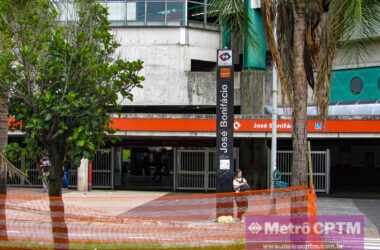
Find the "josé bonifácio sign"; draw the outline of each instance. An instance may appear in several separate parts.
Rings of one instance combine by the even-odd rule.
[[[234,107],[233,65],[232,54],[232,50],[218,50],[217,57],[218,64],[217,75],[217,108],[216,112],[217,128],[217,181],[216,186],[218,192],[227,192],[232,191],[232,182],[234,170],[233,149]]]

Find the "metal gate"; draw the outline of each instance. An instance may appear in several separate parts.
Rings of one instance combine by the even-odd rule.
[[[316,192],[327,193],[327,195],[330,191],[330,154],[329,149],[325,151],[312,151],[311,154],[313,170],[313,180]],[[278,151],[277,156],[277,168],[282,174],[281,180],[290,183],[291,177],[292,151]]]
[[[93,161],[93,169],[92,174],[93,178],[92,180],[92,184],[94,188],[113,188],[114,186],[113,180],[114,180],[113,176],[114,172],[113,150],[111,149],[105,149],[103,150],[98,150]]]
[[[92,186],[95,188],[113,188],[114,184],[113,179],[114,174],[113,171],[114,167],[113,154],[113,149],[105,149],[103,150],[98,150],[95,156],[93,161],[92,182]],[[26,162],[23,158],[14,165],[27,174],[30,184],[27,184],[25,180],[16,176],[12,178],[8,178],[8,184],[11,186],[29,186],[38,187],[42,186],[42,182],[40,177],[38,171],[36,164],[31,162]],[[77,166],[73,166],[73,167],[69,169],[69,187],[76,187],[77,183]]]
[[[103,149],[97,151],[95,156],[93,160],[92,179],[92,188],[99,188],[112,189],[114,186],[114,174],[113,169],[114,171],[113,150],[111,149]],[[70,187],[76,187],[77,183],[77,168],[76,166],[69,170],[69,179]]]
[[[199,190],[208,191],[217,189],[216,188],[215,150],[209,149],[204,150],[177,150],[175,154],[175,158],[176,164],[175,163],[174,184],[174,190]],[[238,164],[238,152],[239,151],[235,150],[235,164]]]

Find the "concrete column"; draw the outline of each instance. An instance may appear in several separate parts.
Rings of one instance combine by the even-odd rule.
[[[77,173],[77,187],[78,191],[83,192],[88,192],[89,190],[89,185],[88,174],[89,168],[88,170],[89,164],[89,160],[87,159],[82,159],[79,167]]]
[[[267,188],[267,175],[268,157],[266,141],[263,139],[242,139],[240,145],[240,168],[250,184],[252,188]],[[241,114],[263,114],[265,105],[269,98],[270,92],[267,87],[266,82],[266,71],[258,70],[247,70],[241,72],[241,79],[240,83],[241,97],[240,101],[241,105]]]

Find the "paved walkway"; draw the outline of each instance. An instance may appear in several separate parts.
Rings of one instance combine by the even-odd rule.
[[[142,207],[147,204],[158,199],[172,195],[170,192],[148,191],[122,191],[94,190],[87,193],[79,192],[72,190],[64,190],[64,196],[65,206],[74,207],[80,209],[96,211],[107,214],[109,216],[122,216],[130,212]],[[321,215],[363,215],[366,217],[367,227],[373,231],[372,233],[379,235],[378,231],[380,231],[380,198],[368,199],[361,199],[318,197],[318,213]],[[41,189],[21,188],[9,188],[9,194],[22,194],[41,195],[46,195]]]
[[[365,216],[366,220],[366,236],[380,238],[379,232],[380,230],[380,199],[361,199],[339,198],[331,198],[323,197],[318,199],[318,213],[321,215],[361,215]]]
[[[172,237],[167,240],[176,241],[178,237],[182,237],[181,231],[187,231],[189,235],[195,235],[200,238],[210,232],[202,231],[205,227],[205,223],[180,224],[169,224],[169,220],[161,224],[153,221],[154,224],[142,224],[136,220],[122,222],[130,215],[136,211],[140,211],[149,208],[154,202],[155,206],[160,205],[160,200],[173,196],[173,193],[163,192],[131,191],[118,191],[96,190],[87,193],[83,193],[71,190],[65,190],[63,197],[65,208],[65,212],[69,215],[69,222],[71,218],[75,223],[68,223],[70,231],[75,233],[69,237],[88,237],[81,233],[89,222],[77,220],[78,218],[70,216],[79,214],[85,216],[87,221],[89,217],[95,218],[96,222],[106,223],[107,228],[100,228],[100,230],[105,229],[112,233],[109,237],[118,237],[122,238],[131,237],[137,241],[155,230],[162,230],[160,229],[167,226],[172,231]],[[380,199],[363,199],[333,198],[323,197],[318,199],[318,213],[321,215],[364,215],[366,219],[366,249],[380,249],[380,238],[379,234],[380,224]],[[22,224],[23,227],[33,226],[32,220],[40,222],[41,235],[47,235],[51,231],[49,225],[50,215],[47,196],[41,189],[33,189],[11,188],[9,190],[10,195],[23,195],[28,198],[17,201],[6,202],[11,209],[7,212],[7,216],[16,218],[17,223],[8,226],[15,228],[9,234],[16,236],[22,233],[18,228],[20,227],[20,218],[26,219],[23,223],[28,221],[32,224]],[[210,221],[206,223],[207,225],[207,230],[212,229],[213,234],[217,237],[217,232],[223,233],[226,229],[221,228],[216,224]],[[242,225],[232,225],[229,229],[232,236],[242,235],[244,231]],[[131,225],[142,228],[137,232],[131,229]],[[96,230],[92,230],[88,236],[100,233]],[[36,232],[30,231],[34,234],[31,234],[31,238],[36,236]],[[115,223],[111,228],[109,222]],[[172,214],[176,215],[174,209]],[[176,202],[175,199],[170,202]],[[117,231],[115,226],[119,228]],[[119,219],[120,221],[113,221]]]

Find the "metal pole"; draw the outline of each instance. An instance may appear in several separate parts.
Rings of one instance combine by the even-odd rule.
[[[272,82],[272,129],[271,150],[271,178],[270,176],[271,184],[271,189],[275,188],[274,187],[273,175],[277,168],[277,125],[278,101],[277,103],[278,97],[278,86],[277,73],[274,61],[273,63],[272,76],[273,77]]]
[[[315,186],[314,185],[313,174],[314,176],[313,169],[312,155],[311,148],[311,144],[309,140],[308,143],[308,162],[309,172],[308,170],[309,174],[309,187],[313,189],[314,189]]]
[[[273,180],[274,174],[277,169],[277,130],[278,108],[278,82],[276,66],[274,59],[272,63],[273,64],[272,73],[272,130],[271,151],[271,188],[273,191],[274,187],[274,182]],[[275,19],[274,22],[274,28],[273,33],[275,40],[277,46],[277,40],[276,29],[277,19]]]
[[[184,26],[188,26],[188,0],[185,0],[185,7],[184,20],[185,18],[184,22]]]

